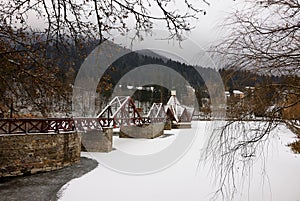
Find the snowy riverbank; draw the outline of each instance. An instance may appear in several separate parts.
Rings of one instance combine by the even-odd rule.
[[[158,153],[173,143],[178,137],[191,135],[191,132],[196,132],[196,136],[192,145],[185,154],[171,166],[155,173],[138,175],[126,174],[113,170],[102,165],[103,161],[103,157],[108,158],[114,151],[110,153],[82,153],[83,156],[95,159],[100,163],[97,168],[82,177],[72,180],[63,187],[60,192],[61,196],[60,201],[75,201],[79,200],[98,201],[181,201],[207,201],[216,189],[208,164],[205,165],[204,161],[199,162],[203,147],[209,135],[212,122],[199,121],[192,124],[193,129],[177,130],[166,131],[166,135],[159,138],[150,140],[144,139],[119,139],[116,135],[114,138],[114,148],[132,155],[138,155],[142,157],[151,154]],[[300,156],[293,153],[286,145],[295,140],[293,134],[287,129],[281,126],[273,131],[278,134],[271,138],[269,145],[264,154],[265,160],[257,160],[253,167],[251,179],[245,182],[246,185],[242,188],[237,185],[239,191],[235,200],[264,201],[281,201],[285,200],[292,201],[300,200],[300,194],[298,186],[300,177]],[[262,172],[261,166],[264,165],[266,172]],[[263,174],[265,174],[265,180],[261,179]],[[247,184],[251,184],[249,189]]]

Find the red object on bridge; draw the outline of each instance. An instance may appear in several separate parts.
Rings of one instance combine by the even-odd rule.
[[[79,131],[102,130],[103,127],[111,127],[116,128],[122,125],[128,126],[132,125],[136,125],[141,126],[145,124],[165,122],[166,116],[162,103],[154,103],[146,116],[142,117],[139,113],[134,103],[133,99],[129,96],[115,96],[112,100],[103,110],[97,117],[61,118],[42,118],[4,119],[0,119],[0,134],[16,134],[39,133],[55,133],[75,131]]]

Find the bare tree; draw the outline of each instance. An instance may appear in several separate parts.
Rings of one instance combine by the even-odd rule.
[[[295,0],[287,1],[275,1],[271,0],[259,1],[252,1],[247,1],[249,8],[245,10],[235,12],[227,21],[227,25],[231,26],[231,30],[230,34],[224,42],[220,50],[224,50],[230,60],[234,61],[234,64],[240,68],[245,68],[264,73],[273,73],[282,74],[286,73],[299,74],[299,60],[300,56],[299,51],[299,17],[300,13],[299,8],[299,1]]]
[[[226,57],[230,64],[232,70],[244,70],[250,72],[266,75],[275,75],[279,76],[283,75],[286,79],[278,83],[270,82],[266,82],[256,86],[245,98],[247,109],[243,108],[241,115],[237,115],[235,120],[227,122],[217,133],[211,137],[208,151],[215,161],[220,186],[219,191],[226,199],[232,198],[236,189],[235,177],[239,171],[242,176],[245,176],[252,162],[262,154],[262,150],[266,145],[267,141],[270,137],[272,130],[282,123],[286,125],[295,133],[299,135],[300,128],[299,117],[299,112],[296,116],[286,111],[299,109],[300,105],[300,54],[299,50],[300,44],[300,2],[297,0],[262,0],[260,1],[248,0],[245,3],[245,10],[238,10],[230,15],[226,21],[225,26],[229,31],[225,40],[212,49],[219,55]],[[265,121],[248,123],[244,120],[249,120],[249,116],[254,115],[263,117]],[[242,109],[239,105],[238,109]]]
[[[49,103],[51,96],[61,97],[63,93],[61,86],[61,84],[56,77],[58,70],[57,65],[53,66],[52,62],[48,59],[46,57],[44,49],[46,44],[41,35],[25,31],[21,29],[15,30],[9,26],[1,26],[0,35],[1,35],[0,48],[0,53],[1,57],[0,61],[1,69],[0,79],[1,87],[1,96],[4,97],[1,101],[1,109],[3,114],[9,110],[15,110],[10,112],[17,113],[16,106],[19,109],[24,109],[29,106],[34,107],[34,111],[40,111],[43,116],[46,116],[48,110],[51,106]]]
[[[105,0],[101,1],[97,0],[86,0],[80,1],[58,0],[16,0],[12,1],[2,2],[0,15],[5,23],[10,24],[18,23],[18,26],[25,27],[31,26],[32,22],[32,16],[42,22],[46,24],[44,31],[49,37],[58,39],[62,37],[69,37],[76,38],[84,33],[85,37],[98,39],[101,41],[105,39],[104,34],[116,29],[120,33],[124,33],[129,30],[128,19],[135,22],[134,28],[138,31],[148,31],[152,29],[154,21],[161,21],[165,22],[166,26],[170,33],[171,38],[175,37],[180,38],[181,32],[191,30],[193,26],[190,21],[192,19],[198,19],[199,13],[205,14],[205,10],[196,7],[201,5],[195,5],[186,0],[180,10],[184,10],[184,12],[179,11],[173,1],[167,0]],[[204,4],[209,4],[203,0]]]
[[[150,31],[153,27],[154,22],[159,21],[166,24],[164,25],[169,32],[169,38],[173,38],[181,40],[181,35],[186,31],[192,30],[193,26],[192,20],[197,18],[206,11],[200,8],[208,4],[205,0],[196,2],[193,4],[186,0],[182,5],[182,9],[176,9],[175,2],[168,0],[85,0],[80,1],[60,0],[12,0],[12,1],[0,1],[0,54],[1,76],[0,74],[1,94],[9,100],[7,101],[1,101],[0,110],[7,111],[11,102],[26,106],[32,104],[46,116],[51,106],[49,104],[49,97],[60,97],[65,98],[69,86],[63,86],[61,80],[57,79],[59,66],[57,61],[49,55],[49,47],[55,47],[59,54],[70,54],[68,47],[73,46],[79,49],[82,48],[87,41],[97,41],[100,43],[111,36],[109,35],[116,32],[124,34],[131,29],[135,30],[138,37],[141,32]],[[67,68],[74,68],[73,64],[59,61]],[[26,97],[26,101],[20,102],[21,97]],[[86,55],[77,55],[83,57]]]

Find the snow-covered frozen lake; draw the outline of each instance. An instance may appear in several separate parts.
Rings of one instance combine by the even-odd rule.
[[[209,165],[200,159],[204,145],[209,135],[209,130],[211,122],[199,121],[195,121],[192,125],[193,129],[188,129],[165,131],[167,135],[163,137],[149,140],[145,139],[120,139],[114,135],[113,147],[117,150],[107,153],[82,153],[83,156],[98,160],[99,164],[97,168],[80,178],[75,179],[66,184],[59,192],[61,194],[60,201],[79,201],[83,200],[92,201],[207,201],[213,194],[216,189]],[[299,185],[300,177],[300,156],[293,153],[286,145],[291,142],[295,141],[295,136],[287,129],[282,126],[273,131],[278,134],[271,138],[270,143],[264,154],[267,157],[263,160],[259,160],[254,164],[250,180],[245,182],[247,185],[243,187],[237,186],[239,191],[236,196],[235,200],[264,201],[300,201],[300,195]],[[142,156],[158,153],[173,143],[181,135],[190,136],[192,131],[197,133],[194,141],[185,154],[169,167],[149,174],[139,174],[141,175],[128,174],[117,171],[103,165],[103,157],[108,158],[115,152],[119,150],[128,154]],[[261,168],[264,164],[264,173]]]

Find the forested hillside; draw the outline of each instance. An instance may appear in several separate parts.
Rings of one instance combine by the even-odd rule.
[[[13,55],[6,55],[0,60],[2,65],[1,90],[1,95],[5,98],[0,101],[0,106],[1,112],[5,117],[22,115],[34,112],[34,116],[47,116],[56,112],[69,113],[71,109],[71,101],[72,87],[78,71],[84,60],[89,54],[99,43],[99,41],[83,41],[80,45],[66,41],[67,42],[59,44],[51,43],[47,45],[37,44],[30,48],[35,49],[44,50],[33,55],[41,66],[34,64],[27,64],[28,67],[27,72],[33,72],[29,77],[26,73],[13,74],[14,70],[21,68],[18,64],[22,62],[22,53]],[[194,67],[159,55],[153,52],[132,52],[120,58],[111,65],[101,79],[99,83],[97,91],[99,95],[104,101],[108,101],[115,86],[120,79],[127,73],[140,66],[147,65],[159,65],[167,67],[179,73],[194,89],[199,103],[202,98],[209,98],[204,81]],[[226,90],[233,89],[238,89],[242,90],[245,86],[255,86],[267,82],[273,83],[282,82],[285,78],[273,76],[261,75],[243,71],[234,71],[222,68],[219,72],[223,79]],[[158,86],[154,86],[155,90],[151,92],[143,90],[135,93],[134,97],[140,101],[147,101],[147,97],[152,97],[151,101],[163,101],[165,104],[169,96],[169,89]],[[179,97],[185,95],[185,86],[173,80],[174,78],[168,75],[160,75],[165,82],[172,82],[174,89],[178,88],[182,88],[182,94],[178,94]],[[197,66],[197,68],[210,78],[211,82],[214,83],[214,76],[218,72],[210,68],[204,68]],[[137,75],[134,80],[128,80],[128,85],[132,85],[139,87],[142,78]],[[6,44],[2,44],[2,49]],[[19,48],[21,53],[22,47]]]

